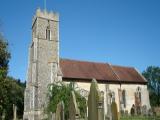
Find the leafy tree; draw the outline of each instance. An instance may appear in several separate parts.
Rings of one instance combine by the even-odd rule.
[[[9,120],[13,118],[13,105],[14,103],[17,107],[17,114],[19,118],[22,118],[23,113],[24,101],[23,103],[24,99],[24,91],[25,87],[21,87],[18,83],[18,81],[11,77],[7,77],[4,81],[3,84],[0,84],[0,94],[1,104],[0,102],[1,108],[1,113],[0,117],[2,114],[2,112],[5,112],[6,120]],[[22,82],[21,84],[23,84]]]
[[[5,40],[1,33],[0,34],[0,80],[4,79],[7,75],[8,65],[10,57],[10,53],[8,49],[8,44]]]
[[[148,80],[148,87],[150,94],[150,101],[152,106],[160,106],[160,67],[150,66],[142,73],[144,77]]]
[[[68,119],[69,115],[69,109],[68,111],[69,105],[69,101],[72,89],[75,93],[77,102],[78,102],[80,111],[81,117],[84,117],[86,112],[86,101],[84,97],[80,95],[77,91],[74,90],[74,85],[73,83],[67,84],[65,84],[61,82],[58,82],[60,83],[50,85],[49,88],[49,92],[50,100],[48,106],[48,112],[54,112],[52,113],[56,112],[56,110],[57,104],[61,101],[65,102],[64,103],[65,110],[64,108],[65,115],[65,119]]]
[[[1,33],[0,34],[0,116],[1,116],[4,110],[4,107],[7,106],[8,101],[9,103],[7,95],[8,82],[6,80],[8,68],[8,63],[10,58],[10,54],[8,50],[8,44],[5,40]]]
[[[17,107],[17,109],[18,117],[22,118],[23,112],[23,106],[24,92],[25,84],[20,82],[20,80],[17,80],[11,77],[9,77],[7,76],[8,70],[8,65],[11,55],[10,57],[10,53],[8,49],[8,44],[5,40],[1,33],[0,34],[0,120],[3,113],[5,113],[5,119],[8,120],[12,119],[13,117],[13,105],[14,103]]]

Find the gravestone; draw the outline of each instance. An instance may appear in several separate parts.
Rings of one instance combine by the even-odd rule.
[[[100,92],[98,102],[98,120],[104,120],[104,92]]]
[[[80,118],[80,112],[77,104],[75,94],[73,90],[71,93],[69,105],[69,120],[79,120]]]
[[[135,105],[133,104],[130,111],[131,116],[134,116],[135,114]]]
[[[117,107],[117,105],[114,98],[111,105],[112,119],[113,120],[119,120],[118,112]]]
[[[63,101],[62,101],[57,104],[56,115],[55,116],[56,117],[56,120],[64,120],[64,104]],[[52,116],[52,117],[54,117]],[[53,118],[52,119],[53,119]]]
[[[96,80],[94,79],[93,78],[90,88],[90,92],[88,98],[88,120],[104,120],[104,97],[100,92],[98,88],[98,85]]]
[[[142,115],[146,116],[148,114],[147,111],[147,107],[148,106],[144,105],[142,107]]]
[[[13,104],[13,120],[17,120],[17,106]]]
[[[112,94],[111,89],[110,91],[109,86],[110,85],[106,84],[106,101],[107,107],[106,105],[107,110],[107,114],[106,119],[108,120],[112,120],[111,108]]]

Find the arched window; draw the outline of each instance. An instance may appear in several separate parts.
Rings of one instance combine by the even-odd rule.
[[[51,32],[50,31],[49,25],[46,30],[46,39],[49,40],[50,40],[51,33],[50,35]]]
[[[137,92],[137,94],[141,104],[141,89],[138,85]]]
[[[122,92],[122,99],[124,107],[125,109],[126,107],[126,91],[124,89]]]
[[[141,106],[142,99],[140,98],[142,97],[141,94],[142,96],[141,92],[141,88],[138,86],[135,93],[135,105],[137,106]]]

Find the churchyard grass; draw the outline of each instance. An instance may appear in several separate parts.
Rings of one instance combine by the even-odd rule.
[[[157,116],[150,116],[152,117],[144,116],[124,116],[119,119],[121,120],[160,120],[160,115],[159,117]]]

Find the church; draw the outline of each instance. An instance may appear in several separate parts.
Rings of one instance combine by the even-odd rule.
[[[48,100],[47,96],[48,86],[50,84],[58,81],[62,81],[66,83],[74,82],[81,92],[81,94],[87,98],[88,93],[90,89],[90,84],[93,78],[97,80],[99,88],[104,94],[104,105],[105,115],[110,114],[108,109],[110,105],[110,101],[109,94],[111,93],[114,97],[118,107],[118,111],[124,111],[130,113],[130,110],[133,104],[136,106],[146,106],[148,110],[150,107],[149,94],[147,88],[147,82],[145,78],[138,71],[138,70],[133,67],[127,67],[106,63],[86,61],[66,59],[61,58],[59,55],[59,14],[51,12],[45,10],[37,9],[32,21],[32,40],[29,49],[28,69],[27,76],[27,82],[25,92],[24,107],[24,111],[23,120],[40,120],[45,118],[44,110],[47,106]]]

